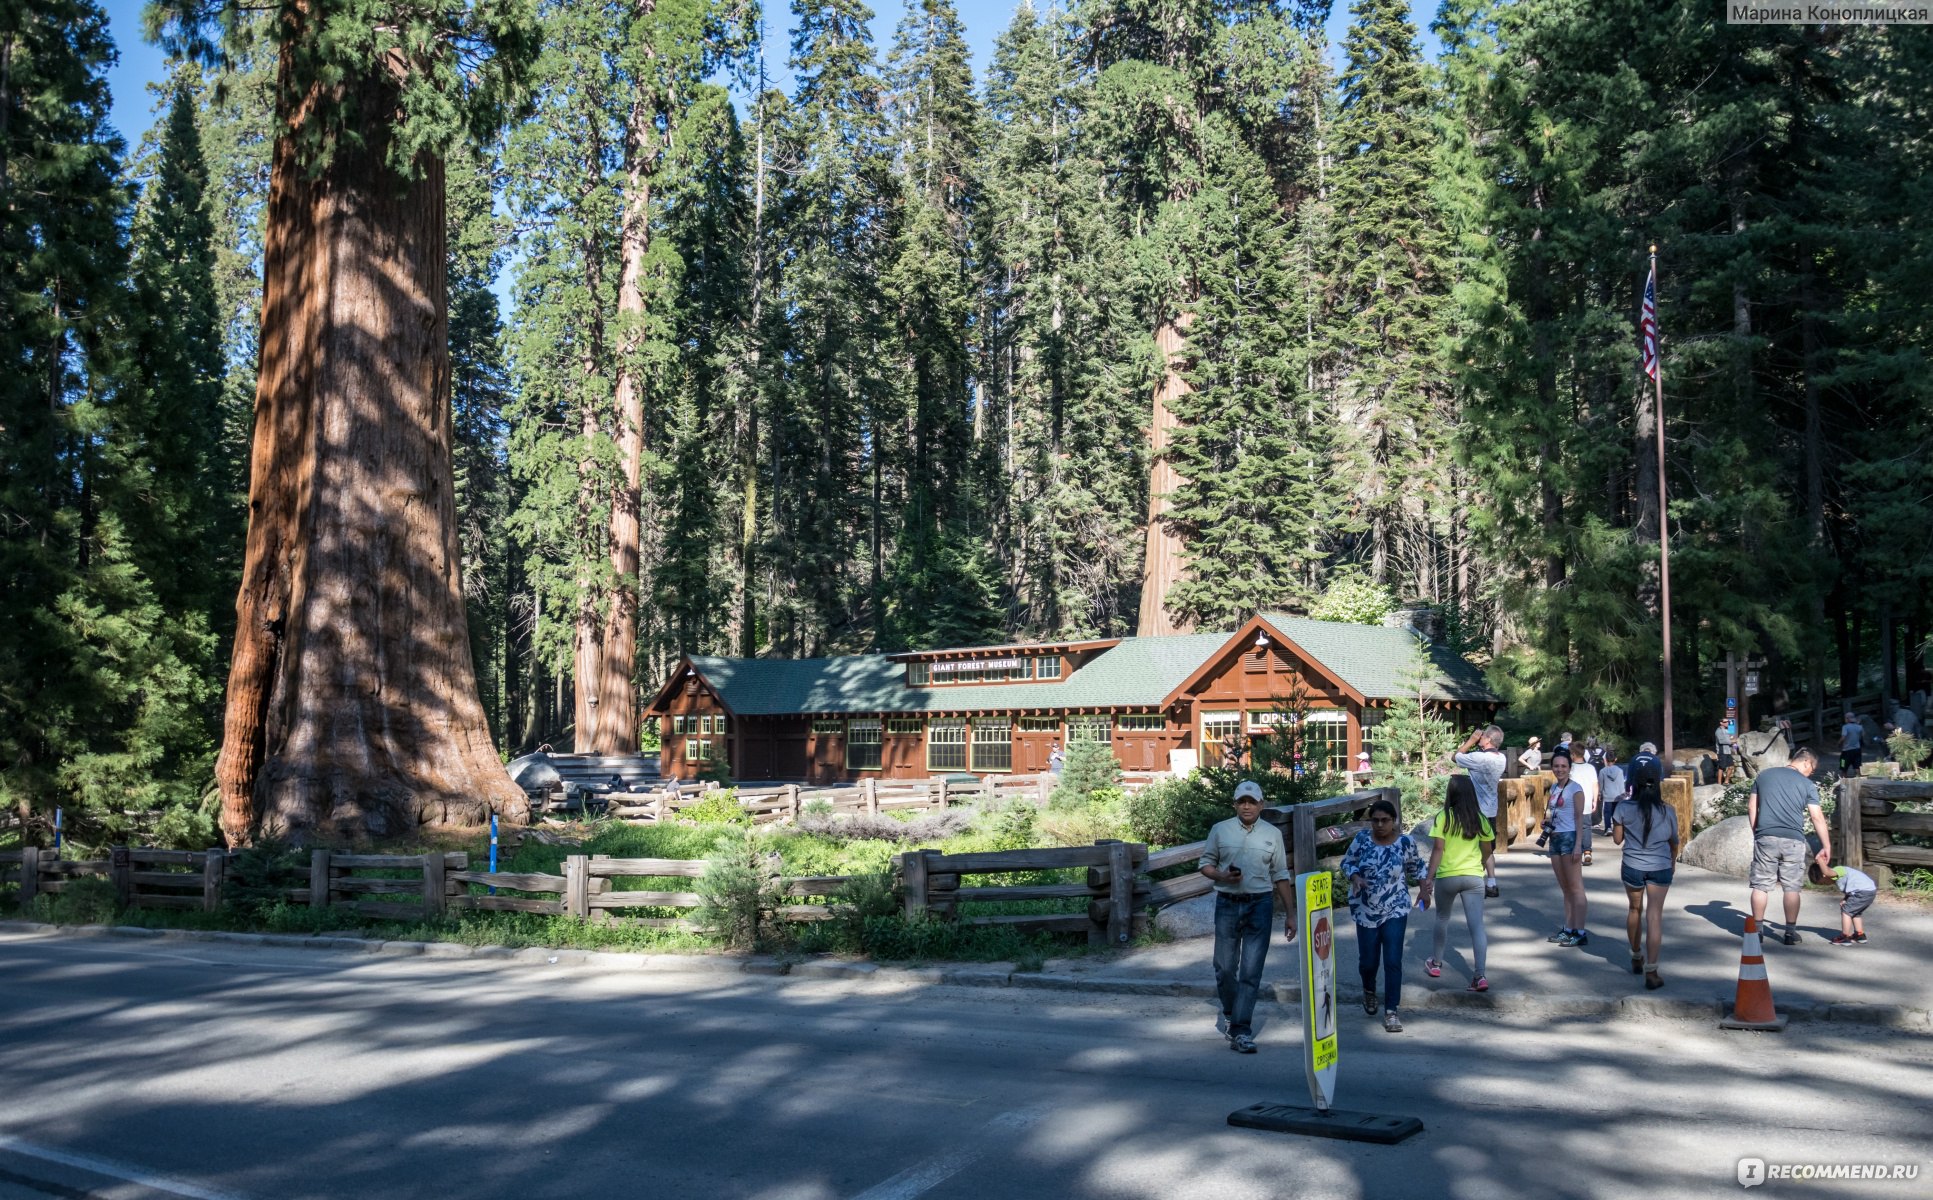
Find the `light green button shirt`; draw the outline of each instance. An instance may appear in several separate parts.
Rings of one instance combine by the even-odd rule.
[[[1215,825],[1209,833],[1199,865],[1221,869],[1237,864],[1243,872],[1239,887],[1218,883],[1215,890],[1231,894],[1262,894],[1272,891],[1274,881],[1291,879],[1284,840],[1280,831],[1266,820],[1258,818],[1252,826],[1244,827],[1238,817],[1232,817]]]

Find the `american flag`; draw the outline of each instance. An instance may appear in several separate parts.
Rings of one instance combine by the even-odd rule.
[[[1659,332],[1657,320],[1654,265],[1647,277],[1643,292],[1640,322],[1640,333],[1643,371],[1654,381],[1659,378]]]

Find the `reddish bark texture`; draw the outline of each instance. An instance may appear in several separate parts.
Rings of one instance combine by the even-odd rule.
[[[331,838],[394,834],[428,821],[474,820],[493,810],[520,818],[526,801],[499,763],[476,691],[459,571],[452,479],[444,183],[440,160],[424,159],[413,181],[385,167],[384,122],[371,122],[361,147],[342,143],[320,173],[306,169],[286,132],[273,161],[265,251],[263,316],[246,551],[218,772],[224,834],[235,844],[262,834]],[[360,82],[360,112],[394,112],[394,89],[380,76]],[[283,129],[294,132],[314,113],[319,94],[287,97]]]
[[[1164,603],[1167,592],[1183,575],[1182,539],[1163,518],[1170,508],[1168,497],[1182,482],[1165,452],[1177,423],[1171,407],[1171,400],[1192,390],[1183,373],[1185,334],[1192,315],[1184,312],[1160,325],[1155,334],[1166,368],[1154,396],[1150,436],[1152,455],[1142,591],[1136,632],[1140,636],[1162,636],[1190,631],[1191,624],[1174,620]]]

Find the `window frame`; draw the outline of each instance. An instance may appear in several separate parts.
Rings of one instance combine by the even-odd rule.
[[[948,772],[967,770],[970,748],[970,723],[964,718],[935,718],[928,721],[926,727],[926,767],[929,772],[941,771]],[[957,749],[959,760],[958,764],[934,761],[936,749],[950,760]],[[951,735],[957,732],[957,741]]]
[[[1115,716],[1116,733],[1145,734],[1163,732],[1166,727],[1166,719],[1161,713],[1122,713]]]
[[[834,735],[843,737],[845,729],[845,722],[841,719],[814,719],[811,723],[811,733],[816,736],[823,736]]]
[[[844,734],[844,762],[849,771],[883,770],[884,721],[880,718],[859,718],[846,720]]]
[[[885,734],[890,737],[919,736],[924,733],[925,723],[921,718],[886,718]]]
[[[1057,655],[1049,657],[1038,657],[1034,659],[1034,678],[1044,681],[1057,681],[1064,677],[1064,666],[1061,658]]]
[[[1077,742],[1095,741],[1111,746],[1113,738],[1113,717],[1105,715],[1084,715],[1066,717],[1066,742],[1070,747]],[[1098,731],[1102,736],[1092,736]]]
[[[969,770],[975,773],[1008,774],[1012,772],[1013,722],[1011,717],[986,717],[973,719],[969,724]],[[1000,760],[982,764],[982,747],[991,759]],[[982,732],[993,733],[997,728],[1000,737],[982,737]]]
[[[1017,718],[1019,733],[1026,734],[1060,733],[1061,720],[1057,717],[1023,716]]]

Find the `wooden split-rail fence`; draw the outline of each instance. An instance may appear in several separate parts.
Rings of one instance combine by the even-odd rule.
[[[1103,839],[1092,845],[959,854],[916,849],[894,859],[906,915],[965,924],[1087,934],[1092,944],[1120,945],[1145,929],[1151,910],[1211,891],[1212,884],[1194,868],[1206,844],[1198,842],[1151,853],[1143,844]],[[573,854],[563,859],[562,873],[474,871],[465,852],[383,856],[317,849],[310,854],[309,886],[284,890],[286,901],[315,907],[348,906],[362,915],[384,919],[425,919],[462,911],[524,912],[666,928],[696,928],[691,916],[638,915],[638,910],[695,910],[705,903],[695,886],[669,886],[653,880],[698,880],[708,869],[705,861]],[[235,855],[219,849],[202,852],[117,848],[105,859],[65,860],[31,847],[0,855],[0,884],[19,883],[22,903],[90,876],[109,879],[123,907],[216,909]],[[1265,818],[1283,828],[1298,874],[1343,851],[1367,806],[1395,789],[1370,789],[1310,804],[1265,810]],[[820,921],[839,914],[834,898],[854,876],[815,876],[783,879],[784,900],[772,915],[787,921]],[[1055,912],[987,913],[984,907],[1045,901],[1079,902]],[[1063,878],[1019,883],[975,883],[974,877],[1048,874]]]
[[[972,802],[999,802],[1025,798],[1043,804],[1061,777],[1050,773],[1035,775],[986,776],[972,782],[943,778],[916,780],[864,779],[855,784],[833,787],[814,787],[797,784],[736,787],[736,803],[758,823],[796,821],[809,807],[823,802],[834,814],[872,814],[899,811],[937,811]],[[715,785],[687,785],[674,793],[671,789],[611,794],[607,801],[608,816],[630,823],[652,823],[675,818],[680,810],[708,799],[717,790]],[[1165,776],[1155,772],[1122,772],[1121,787],[1130,794]]]
[[[1842,863],[1859,869],[1871,862],[1898,869],[1933,868],[1933,847],[1898,841],[1901,836],[1923,839],[1933,838],[1933,782],[1855,777],[1842,780],[1835,814],[1834,851]]]
[[[1503,779],[1499,786],[1499,806],[1497,824],[1498,846],[1500,850],[1525,842],[1535,842],[1540,835],[1546,797],[1556,778],[1548,772],[1540,772],[1513,779]],[[1691,838],[1694,814],[1693,789],[1695,780],[1692,772],[1681,772],[1661,782],[1662,799],[1676,812],[1680,834],[1680,853]]]

